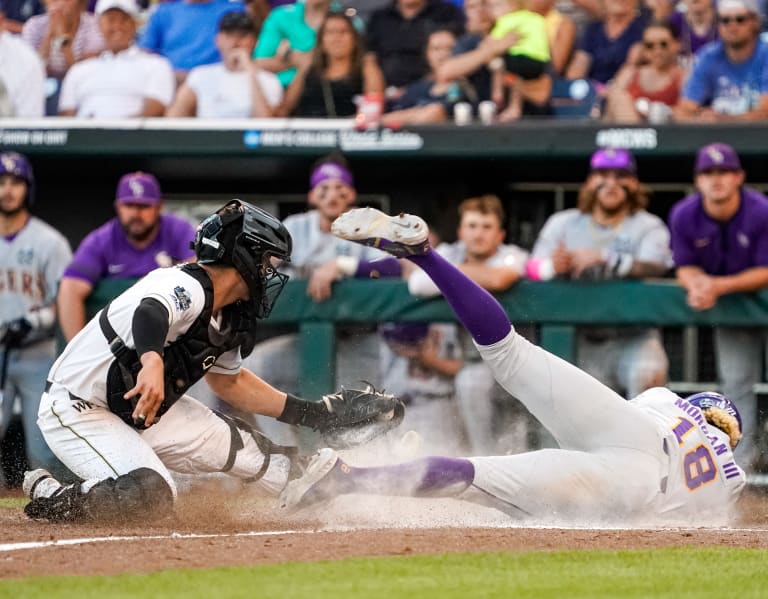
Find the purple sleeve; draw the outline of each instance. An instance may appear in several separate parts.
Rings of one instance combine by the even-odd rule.
[[[685,216],[681,217],[682,204],[672,208],[669,218],[670,241],[675,267],[696,265],[696,258],[693,245],[690,241],[689,235],[685,232]]]
[[[105,271],[104,264],[104,236],[97,235],[98,231],[87,236],[81,243],[77,249],[71,262],[64,272],[63,276],[73,278],[84,280],[94,285],[101,278]]]
[[[393,257],[387,257],[372,261],[360,260],[354,278],[391,278],[400,277],[402,270],[399,260]]]

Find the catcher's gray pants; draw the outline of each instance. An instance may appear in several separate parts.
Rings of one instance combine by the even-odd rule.
[[[743,427],[743,437],[734,453],[738,463],[748,471],[752,470],[752,463],[756,456],[756,444],[759,420],[757,398],[754,391],[754,385],[762,379],[764,362],[763,358],[768,332],[764,329],[717,327],[715,331],[715,338],[718,374],[722,387],[722,392],[736,405],[742,419]]]
[[[491,346],[479,346],[480,352],[502,387],[521,401],[541,424],[551,432],[562,449],[550,449],[508,456],[470,458],[475,467],[473,486],[464,498],[483,503],[482,495],[495,497],[525,514],[542,517],[574,517],[592,513],[626,515],[650,508],[659,492],[659,483],[670,458],[663,452],[662,437],[657,424],[650,415],[632,406],[609,388],[578,368],[532,344],[512,330],[508,336]]]
[[[75,398],[61,385],[54,384],[41,398],[38,423],[47,442],[58,458],[74,473],[85,481],[84,489],[88,489],[98,481],[126,474],[138,468],[149,468],[161,474],[176,495],[176,486],[170,471],[186,474],[208,474],[222,472],[230,457],[232,430],[227,422],[192,397],[184,395],[149,429],[139,431],[129,426],[108,409],[103,398]],[[265,457],[249,432],[238,430],[244,446],[236,455],[228,475],[248,480],[259,472]],[[285,456],[273,454],[268,471],[255,485],[272,494],[278,494],[287,480],[289,462]]]

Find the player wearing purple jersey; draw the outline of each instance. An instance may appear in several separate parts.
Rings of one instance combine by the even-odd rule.
[[[33,467],[54,467],[56,463],[36,424],[37,411],[46,376],[55,356],[54,330],[56,290],[63,271],[71,256],[70,244],[60,233],[39,219],[30,215],[29,208],[33,201],[33,171],[27,158],[14,152],[1,152],[0,160],[0,440],[4,435],[12,416],[15,399],[20,398],[27,457]]]
[[[303,476],[289,483],[281,496],[286,508],[299,508],[345,493],[375,493],[392,495],[457,497],[499,509],[514,516],[573,521],[594,520],[643,523],[659,520],[717,525],[725,522],[744,484],[744,473],[734,462],[732,451],[740,437],[740,418],[732,403],[720,394],[706,393],[683,399],[664,388],[653,388],[628,401],[580,369],[537,347],[515,332],[501,304],[428,246],[426,223],[413,215],[388,216],[370,208],[349,211],[334,222],[333,233],[347,239],[375,246],[412,261],[429,274],[475,342],[481,354],[504,389],[520,400],[553,435],[561,448],[510,455],[463,458],[430,457],[394,466],[357,468],[343,462],[331,448],[316,453]]]
[[[674,260],[677,267],[677,280],[686,288],[688,305],[695,310],[707,310],[719,302],[721,296],[733,293],[753,292],[768,287],[768,198],[755,190],[744,187],[745,175],[738,156],[732,147],[716,142],[700,148],[695,167],[695,180],[698,191],[677,203],[671,211],[669,219]],[[742,416],[744,440],[736,454],[748,471],[752,469],[756,454],[758,420],[758,406],[754,386],[760,380],[763,367],[762,358],[768,333],[761,327],[716,327],[715,344],[719,376],[724,393],[733,399]]]
[[[115,201],[116,217],[89,234],[81,243],[64,274],[58,299],[58,306],[61,329],[67,342],[83,328],[86,322],[85,300],[101,279],[138,278],[159,267],[165,267],[189,260],[194,254],[189,245],[194,238],[194,230],[191,224],[176,216],[162,213],[162,197],[159,183],[153,175],[141,172],[125,174],[119,181]]]

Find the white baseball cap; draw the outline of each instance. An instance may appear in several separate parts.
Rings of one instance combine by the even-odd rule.
[[[135,0],[98,0],[94,9],[95,14],[100,15],[112,9],[117,9],[135,18],[139,16],[140,10]]]
[[[718,13],[723,13],[731,10],[742,11],[759,15],[760,11],[757,0],[719,0],[716,4]]]

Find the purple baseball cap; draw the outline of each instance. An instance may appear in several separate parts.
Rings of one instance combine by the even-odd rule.
[[[605,148],[597,151],[593,154],[590,160],[590,170],[611,170],[626,171],[635,176],[637,171],[634,158],[628,150],[615,148]]]
[[[135,204],[154,205],[162,202],[162,196],[159,184],[156,178],[151,174],[138,171],[133,173],[129,173],[123,176],[118,183],[116,195],[116,203],[124,204],[126,203]]]
[[[712,143],[701,148],[697,155],[695,166],[695,173],[697,174],[707,170],[716,169],[727,171],[741,171],[742,167],[737,153],[731,146],[723,143]]]
[[[339,164],[331,162],[326,162],[317,167],[312,173],[310,177],[310,189],[312,189],[324,181],[329,180],[336,179],[341,181],[349,187],[354,187],[354,180],[351,172],[346,168]]]

